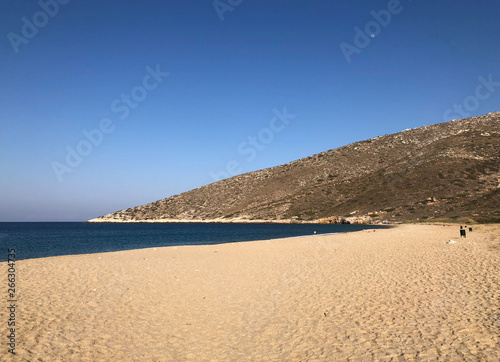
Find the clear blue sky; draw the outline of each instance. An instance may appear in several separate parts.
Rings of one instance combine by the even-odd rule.
[[[142,1],[22,1],[4,0],[0,7],[0,221],[79,221],[171,196],[214,181],[213,175],[224,171],[233,175],[273,166],[371,137],[462,117],[459,112],[476,115],[500,110],[500,5],[499,1],[419,0],[363,1],[300,0]],[[288,112],[284,121],[274,114]]]

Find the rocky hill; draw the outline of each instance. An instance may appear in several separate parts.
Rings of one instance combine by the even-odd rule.
[[[187,192],[148,204],[120,211],[91,220],[97,222],[223,221],[228,222],[274,221],[285,222],[382,222],[440,219],[495,217],[500,216],[500,111],[481,116],[407,130],[394,134],[377,137],[331,150],[279,166],[236,176]]]

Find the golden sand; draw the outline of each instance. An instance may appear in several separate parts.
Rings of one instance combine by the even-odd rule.
[[[465,239],[460,239],[457,226],[407,225],[390,229],[346,234],[203,246],[181,246],[17,261],[18,303],[16,333],[16,361],[70,361],[297,360],[480,360],[499,361],[500,355],[500,243],[498,227],[479,227]],[[1,344],[0,359],[10,360],[6,334]],[[0,322],[7,328],[8,308],[0,308]],[[0,263],[1,273],[7,274],[7,263]]]

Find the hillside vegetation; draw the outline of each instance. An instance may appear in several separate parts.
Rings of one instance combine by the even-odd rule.
[[[481,116],[407,130],[399,133],[377,137],[318,154],[279,166],[232,177],[209,185],[155,202],[106,215],[91,221],[102,222],[172,220],[192,220],[242,222],[255,220],[309,222],[387,222],[441,219],[455,219],[465,217],[490,220],[500,217],[500,111]]]

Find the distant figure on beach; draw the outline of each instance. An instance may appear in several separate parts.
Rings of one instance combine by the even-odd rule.
[[[460,236],[462,239],[462,237],[466,238],[466,230],[461,228],[460,231]]]
[[[469,232],[472,232],[472,227],[469,227]]]

